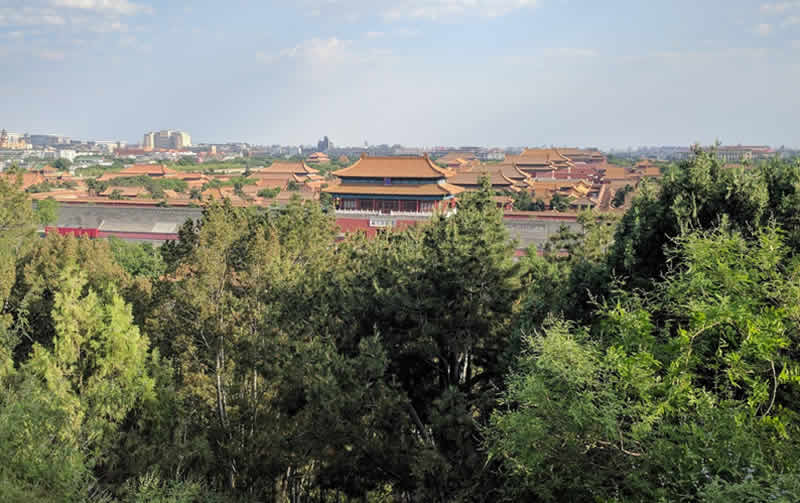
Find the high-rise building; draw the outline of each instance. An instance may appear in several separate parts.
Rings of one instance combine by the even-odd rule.
[[[326,135],[323,139],[318,142],[317,146],[317,150],[320,152],[326,152],[330,149],[332,148],[332,144],[327,136]]]
[[[147,132],[144,136],[142,144],[142,148],[146,150],[151,150],[155,148],[155,133],[151,132]]]
[[[171,136],[173,132],[172,130],[163,130],[155,133],[155,144],[156,148],[163,149],[169,149],[173,148],[172,138]]]
[[[174,131],[171,135],[171,139],[173,140],[173,144],[175,149],[181,149],[191,147],[191,139],[189,134],[185,132],[181,131]]]
[[[191,147],[191,138],[189,134],[183,131],[169,130],[163,130],[156,132],[149,132],[144,135],[142,146],[145,150],[152,149],[182,149]]]

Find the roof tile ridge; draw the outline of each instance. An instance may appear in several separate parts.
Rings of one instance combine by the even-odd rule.
[[[349,166],[335,171],[331,173],[335,176],[337,176],[343,174],[345,175],[352,171],[355,167],[359,165],[362,160],[366,158],[367,157],[361,156],[356,162]]]

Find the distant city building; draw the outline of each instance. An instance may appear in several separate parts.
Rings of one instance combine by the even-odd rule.
[[[413,148],[398,146],[392,148],[392,155],[399,156],[420,156],[424,154],[423,150],[419,148]]]
[[[323,139],[318,142],[317,146],[317,150],[320,152],[327,152],[331,149],[333,148],[333,144],[326,135]]]
[[[174,131],[170,136],[173,145],[175,149],[181,149],[191,147],[191,139],[189,134],[185,132],[181,131]]]
[[[736,163],[751,162],[754,160],[759,160],[771,157],[774,153],[770,147],[766,146],[746,146],[738,145],[736,146],[721,146],[717,147],[716,154],[719,160],[725,163]]]
[[[500,149],[491,149],[479,152],[479,159],[487,161],[501,161],[505,160],[506,155],[504,151]]]
[[[162,149],[167,150],[178,150],[187,148],[192,146],[190,135],[186,132],[174,130],[163,130],[156,132],[149,132],[144,135],[142,143],[142,148],[146,150]]]
[[[67,149],[62,149],[57,151],[57,157],[60,159],[65,159],[70,161],[70,162],[74,161],[77,156],[77,152],[75,150]]]
[[[155,133],[149,132],[144,135],[142,144],[142,148],[146,150],[153,150],[155,147]]]
[[[36,134],[34,135],[30,135],[30,144],[35,147],[45,147],[58,145],[69,144],[70,138],[57,135],[46,135]]]
[[[0,131],[0,149],[20,150],[29,149],[30,147],[27,137],[19,134],[7,131],[4,129]]]
[[[98,149],[104,151],[108,153],[112,153],[118,149],[122,149],[127,147],[127,142],[108,140],[100,140],[98,141],[90,142]]]
[[[169,149],[173,148],[172,130],[166,130],[155,133],[154,140],[155,144],[155,148],[162,149]]]

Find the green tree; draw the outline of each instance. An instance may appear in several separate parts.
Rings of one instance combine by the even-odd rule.
[[[521,190],[513,194],[514,203],[514,209],[520,211],[544,211],[547,207],[541,199],[533,200],[530,193],[525,190]]]
[[[520,326],[528,332],[541,329],[542,324],[552,315],[562,316],[569,320],[587,324],[593,316],[597,299],[608,295],[613,279],[606,263],[608,251],[612,244],[618,218],[612,215],[585,210],[579,214],[577,220],[581,230],[572,230],[566,226],[562,227],[541,250],[531,250],[523,259],[528,273],[524,283],[529,286],[523,298],[523,307],[519,322]]]
[[[55,333],[52,317],[54,297],[59,288],[62,271],[80,269],[88,275],[84,294],[88,294],[88,290],[104,291],[107,286],[115,286],[137,308],[148,300],[148,287],[130,280],[129,276],[114,260],[107,241],[51,234],[36,243],[25,256],[19,258],[16,265],[17,273],[16,280],[7,303],[7,311],[13,315],[14,332],[20,337],[16,350],[17,358],[24,358],[29,354],[35,341],[46,347],[51,346]]]
[[[793,348],[798,337],[798,304],[797,263],[788,259],[788,250],[776,228],[759,229],[751,242],[740,233],[724,230],[686,234],[670,253],[675,267],[648,297],[620,292],[614,301],[602,304],[591,331],[562,322],[553,322],[542,331],[526,335],[527,352],[520,358],[519,371],[511,375],[503,409],[494,413],[489,446],[512,476],[506,489],[517,498],[580,501],[616,500],[627,501],[721,500],[725,497],[753,501],[794,501],[798,498],[797,431],[797,355]]]
[[[115,261],[127,271],[131,276],[141,276],[153,281],[158,279],[164,274],[166,267],[160,253],[149,243],[130,243],[113,237],[109,239],[111,251]]]
[[[14,369],[13,351],[18,342],[18,335],[9,330],[13,323],[13,308],[9,298],[18,277],[17,262],[33,247],[36,228],[36,220],[31,203],[27,196],[21,189],[21,175],[12,184],[8,177],[0,177],[0,380]]]
[[[52,167],[59,171],[65,171],[69,170],[69,169],[72,164],[69,159],[59,158],[52,163]]]
[[[276,197],[280,192],[280,188],[278,187],[274,187],[276,188],[268,189],[263,189],[258,192],[258,196],[264,198],[266,198],[270,199]]]
[[[111,285],[99,293],[90,290],[85,296],[86,274],[75,269],[65,269],[60,276],[51,314],[55,335],[49,348],[35,343],[28,357],[22,361],[12,380],[8,376],[0,377],[0,383],[9,391],[0,401],[0,437],[3,441],[0,450],[0,484],[12,494],[31,494],[60,501],[81,501],[95,489],[91,469],[103,462],[118,427],[136,405],[151,395],[153,383],[147,372],[148,342],[133,323],[131,311]]]
[[[466,498],[487,481],[478,476],[487,462],[477,441],[481,424],[487,419],[508,364],[508,351],[512,335],[511,326],[520,292],[520,264],[513,260],[514,247],[502,222],[502,214],[494,202],[490,186],[486,183],[481,191],[469,194],[460,200],[458,213],[449,216],[437,215],[428,225],[401,235],[390,233],[372,241],[353,263],[359,264],[354,281],[362,290],[354,294],[353,303],[363,302],[363,311],[357,314],[362,337],[377,332],[389,356],[388,380],[398,383],[407,401],[405,411],[408,426],[396,433],[412,450],[402,477],[395,482],[397,489],[413,495],[413,499],[431,501]]]
[[[610,256],[609,263],[617,275],[629,277],[637,285],[643,285],[663,274],[667,263],[665,253],[667,244],[683,233],[693,230],[715,228],[725,217],[733,228],[749,235],[765,225],[773,218],[795,237],[797,227],[796,212],[786,210],[797,200],[796,180],[800,179],[800,166],[780,162],[750,170],[724,168],[714,153],[697,150],[693,159],[667,170],[660,185],[645,182],[620,224]],[[791,240],[792,247],[798,241]]]
[[[97,195],[104,191],[109,187],[108,182],[102,182],[95,178],[90,178],[86,180],[87,187],[89,190],[90,194]]]
[[[626,184],[625,187],[620,188],[616,191],[611,203],[612,207],[619,208],[623,206],[625,202],[628,193],[633,192],[633,188],[630,184]]]
[[[53,224],[57,222],[59,213],[59,203],[50,197],[46,199],[37,201],[36,206],[36,213],[38,221],[41,226],[45,226]]]
[[[559,193],[555,193],[552,197],[550,203],[550,209],[555,211],[564,212],[569,210],[570,198]]]
[[[36,220],[30,201],[27,196],[21,189],[21,179],[17,179],[13,184],[7,177],[0,177],[0,305],[3,313],[7,312],[6,302],[12,287],[16,280],[16,262],[30,247],[36,228],[35,224]]]

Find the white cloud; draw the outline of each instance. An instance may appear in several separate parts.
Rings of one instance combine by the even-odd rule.
[[[65,25],[66,21],[65,17],[53,9],[24,7],[20,8],[0,7],[0,26],[29,26],[46,25],[50,26]]]
[[[545,56],[566,57],[580,57],[584,58],[589,57],[596,57],[598,54],[596,50],[584,48],[547,48],[542,50],[542,52]]]
[[[348,19],[353,20],[362,15],[377,15],[389,20],[414,19],[425,19],[433,21],[446,21],[453,18],[469,16],[488,17],[500,17],[517,10],[536,7],[539,0],[358,0],[350,1],[345,4],[334,0],[306,0],[302,3],[312,15],[326,15],[343,16]]]
[[[407,28],[401,28],[399,29],[394,31],[393,33],[398,36],[400,37],[411,38],[417,37],[420,33],[416,30],[411,29]]]
[[[280,65],[284,71],[291,73],[298,79],[297,83],[303,82],[314,87],[320,79],[337,79],[344,76],[358,68],[368,66],[371,71],[375,70],[392,52],[388,50],[372,48],[361,45],[354,41],[333,37],[324,39],[314,38],[302,42],[294,46],[275,51],[258,51],[255,56],[257,62],[270,65]]]
[[[90,30],[96,33],[102,33],[123,32],[123,33],[128,31],[128,25],[117,20],[105,20],[103,21],[94,23],[90,26]]]
[[[132,15],[140,13],[152,13],[152,8],[148,6],[133,3],[127,0],[51,0],[50,4],[54,7],[60,7],[72,9],[79,9],[93,11],[100,13],[109,13],[119,15]]]
[[[767,23],[760,23],[762,24],[758,24],[755,28],[755,32],[760,36],[765,36],[769,35],[772,29],[771,25]]]
[[[446,18],[473,15],[487,17],[496,17],[503,16],[515,10],[536,7],[536,0],[403,0],[401,1],[391,2],[383,12],[384,17],[389,19],[418,18],[433,20],[446,20]]]
[[[384,32],[376,31],[370,31],[365,34],[367,38],[373,39],[382,37],[384,36]]]
[[[266,63],[271,63],[283,60],[294,60],[311,64],[317,64],[340,63],[349,59],[353,54],[351,41],[341,39],[334,37],[326,39],[312,38],[293,47],[286,48],[276,52],[267,52],[259,51],[256,55],[257,60]]]
[[[800,24],[800,15],[795,13],[800,12],[800,0],[794,0],[792,1],[788,1],[764,4],[761,7],[761,11],[766,14],[784,17],[780,24],[783,27],[796,25]]]
[[[122,20],[133,20],[135,15],[143,13],[153,13],[152,8],[129,0],[24,0],[25,7],[0,7],[0,27],[6,26],[14,28],[14,32],[29,39],[36,39],[44,37],[50,39],[63,35],[68,35],[70,39],[90,33],[102,34],[115,33],[124,33],[135,30],[137,26],[131,26]]]
[[[150,44],[142,42],[135,37],[130,35],[126,35],[120,38],[120,46],[131,49],[141,52],[146,53],[152,52],[152,47]]]
[[[62,51],[46,49],[41,49],[43,50],[38,50],[34,53],[38,58],[49,61],[62,61],[65,59],[65,55]]]
[[[768,14],[781,14],[793,9],[800,9],[800,1],[795,0],[793,1],[788,1],[773,3],[767,3],[761,5],[761,11]]]

